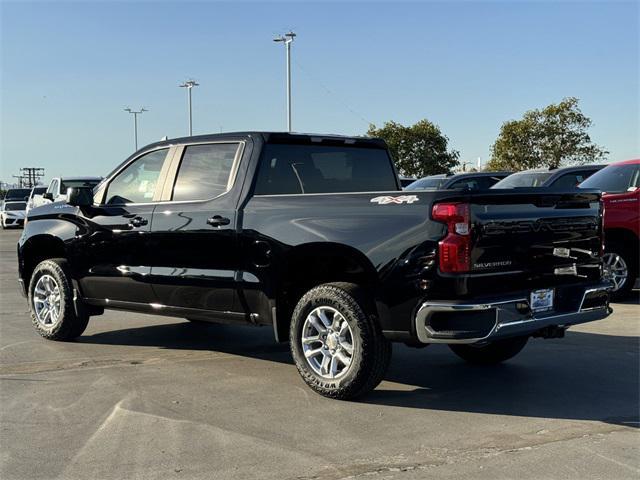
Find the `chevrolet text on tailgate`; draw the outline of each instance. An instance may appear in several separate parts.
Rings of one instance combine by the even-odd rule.
[[[70,340],[82,334],[89,319],[108,308],[182,317],[194,322],[229,322],[272,326],[277,341],[289,341],[294,361],[304,381],[319,394],[334,398],[352,398],[372,390],[383,378],[391,357],[391,341],[417,345],[444,343],[468,362],[490,364],[507,360],[521,351],[530,337],[561,337],[569,326],[608,317],[608,282],[603,281],[602,210],[598,191],[486,190],[402,191],[384,141],[369,138],[251,132],[182,138],[149,145],[128,158],[95,188],[69,188],[66,203],[58,202],[32,210],[18,246],[20,281],[29,303],[35,328],[45,339]]]

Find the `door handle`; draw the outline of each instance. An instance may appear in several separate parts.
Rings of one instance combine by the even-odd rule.
[[[129,222],[132,227],[139,227],[144,226],[148,224],[148,220],[142,217],[138,216],[137,216],[133,218]]]
[[[216,216],[211,217],[207,220],[207,224],[217,227],[228,225],[230,224],[230,219],[219,215],[214,215]]]

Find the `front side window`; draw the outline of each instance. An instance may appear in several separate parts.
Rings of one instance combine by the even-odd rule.
[[[589,188],[598,189],[604,192],[611,193],[621,193],[634,190],[640,186],[640,164],[625,164],[621,165],[612,165],[600,170],[592,175],[580,184],[580,188]]]
[[[163,164],[169,149],[161,149],[149,153],[140,157],[126,167],[110,182],[105,196],[107,204],[138,203],[147,203],[152,201],[154,196],[157,184]]]
[[[190,145],[186,147],[178,171],[173,190],[172,201],[190,201],[211,199],[227,191],[239,143],[222,143],[217,144]]]
[[[269,144],[264,147],[256,182],[255,195],[362,192],[391,191],[398,190],[396,175],[386,150],[373,148],[317,145]]]

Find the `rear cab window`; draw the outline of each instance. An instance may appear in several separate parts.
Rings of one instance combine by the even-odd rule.
[[[303,194],[393,191],[399,190],[398,183],[389,155],[385,149],[366,146],[343,146],[304,144],[266,144],[263,150],[257,175],[254,194],[259,195]]]

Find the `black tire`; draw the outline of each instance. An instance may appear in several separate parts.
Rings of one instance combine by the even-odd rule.
[[[391,344],[382,334],[371,301],[358,286],[347,283],[332,283],[321,285],[310,290],[301,298],[294,310],[290,327],[290,348],[297,368],[304,381],[316,392],[326,397],[345,400],[358,397],[374,389],[383,379],[391,359]],[[351,333],[351,361],[343,375],[336,378],[328,378],[315,372],[304,354],[302,345],[303,327],[308,315],[315,309],[322,306],[336,309],[347,323]]]
[[[45,260],[38,264],[34,270],[29,284],[28,297],[33,325],[38,333],[43,337],[50,340],[63,341],[73,340],[82,334],[86,328],[89,320],[89,315],[83,312],[77,315],[74,308],[71,282],[67,273],[67,263],[65,259],[58,258]],[[38,319],[34,305],[34,290],[40,278],[47,274],[54,279],[57,284],[60,295],[60,307],[58,320],[49,327],[42,324]]]
[[[529,338],[528,336],[524,336],[497,340],[485,345],[479,346],[464,344],[449,344],[450,349],[461,358],[469,363],[484,365],[491,365],[503,362],[517,355],[525,346]]]
[[[610,255],[615,255],[620,256],[627,268],[627,277],[623,284],[617,289],[610,292],[610,299],[613,301],[618,301],[623,300],[629,297],[638,276],[638,252],[634,248],[634,246],[637,250],[637,246],[626,245],[618,242],[612,242],[605,245],[605,262],[608,260]]]

